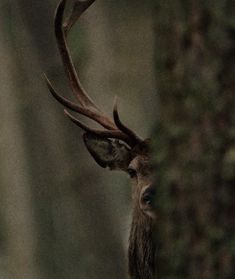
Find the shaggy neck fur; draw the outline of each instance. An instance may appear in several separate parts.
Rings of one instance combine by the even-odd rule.
[[[129,249],[128,253],[129,263],[129,274],[131,279],[154,279],[155,269],[154,271],[155,259],[155,244],[153,240],[153,220],[147,216],[143,215],[144,214],[137,209],[134,212],[129,241]]]

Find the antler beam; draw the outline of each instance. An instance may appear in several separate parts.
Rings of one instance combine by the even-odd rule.
[[[75,0],[73,6],[70,16],[64,21],[64,12],[67,0],[61,0],[56,10],[54,25],[55,34],[60,54],[66,75],[68,79],[70,87],[79,104],[77,104],[60,95],[54,88],[48,78],[45,75],[46,82],[49,90],[55,99],[66,107],[73,111],[83,115],[103,126],[107,130],[99,130],[91,128],[73,116],[65,109],[65,113],[74,123],[87,132],[95,134],[102,137],[119,139],[127,143],[129,146],[134,146],[143,140],[134,133],[134,132],[121,123],[118,113],[116,101],[114,106],[113,113],[114,121],[98,108],[82,86],[78,76],[68,48],[66,38],[72,27],[81,15],[95,0],[89,0],[85,1]]]

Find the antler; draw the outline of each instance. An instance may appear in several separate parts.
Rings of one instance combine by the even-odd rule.
[[[87,132],[95,134],[102,137],[119,139],[127,143],[129,146],[134,146],[143,140],[123,124],[120,120],[117,109],[117,105],[116,98],[113,110],[113,115],[114,121],[98,108],[82,86],[76,71],[67,45],[66,38],[70,30],[80,16],[95,0],[89,0],[83,1],[79,0],[75,0],[71,13],[67,20],[63,21],[65,6],[67,0],[61,0],[56,10],[54,25],[57,43],[62,60],[65,72],[68,79],[71,90],[80,104],[77,104],[60,95],[54,88],[48,78],[45,75],[46,82],[49,90],[56,100],[73,111],[83,115],[103,126],[107,130],[99,130],[91,128],[86,125],[72,115],[65,109],[65,115],[69,117],[74,123]]]

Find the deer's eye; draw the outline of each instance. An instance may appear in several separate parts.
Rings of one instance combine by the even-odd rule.
[[[137,176],[137,172],[134,168],[130,167],[127,169],[127,172],[131,178],[133,178]]]

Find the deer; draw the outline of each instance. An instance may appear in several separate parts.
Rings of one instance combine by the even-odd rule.
[[[151,161],[151,143],[150,139],[143,139],[121,121],[117,107],[117,98],[115,97],[113,108],[113,119],[100,109],[93,101],[82,86],[68,47],[67,38],[70,30],[83,13],[96,1],[94,0],[74,0],[70,13],[64,20],[64,11],[68,0],[60,0],[55,13],[54,24],[54,30],[57,44],[66,76],[71,90],[77,101],[77,102],[70,101],[69,99],[58,93],[46,75],[45,80],[48,88],[53,97],[61,104],[65,107],[64,112],[67,117],[83,131],[83,141],[88,151],[99,166],[113,170],[118,170],[126,172],[130,177],[132,184],[133,213],[129,238],[128,257],[128,276],[132,279],[151,279],[155,278],[155,253],[156,247],[154,239],[154,228],[156,217],[154,205],[155,190],[154,183],[153,167]],[[103,127],[99,129],[92,128],[71,114],[67,109],[84,116]]]

